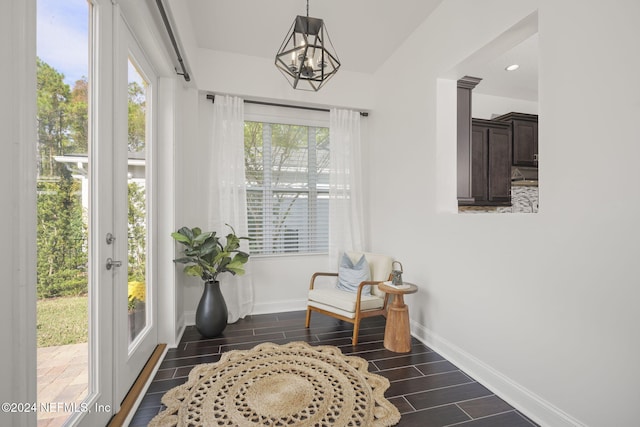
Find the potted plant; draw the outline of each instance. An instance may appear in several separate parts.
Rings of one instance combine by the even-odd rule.
[[[197,227],[193,228],[183,227],[170,235],[177,241],[184,246],[183,257],[174,259],[175,263],[186,264],[183,271],[188,275],[202,278],[204,282],[204,290],[196,311],[196,327],[203,336],[209,338],[220,335],[227,325],[228,311],[219,285],[218,274],[228,272],[234,275],[244,275],[244,264],[249,260],[249,254],[240,251],[240,240],[249,238],[236,236],[235,231],[230,225],[226,224],[232,230],[226,237],[224,246],[215,231],[203,232]]]
[[[144,281],[130,280],[128,283],[128,311],[129,337],[129,341],[132,342],[136,336],[145,326],[145,310],[146,286]]]

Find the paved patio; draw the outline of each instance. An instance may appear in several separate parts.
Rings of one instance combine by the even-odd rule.
[[[64,405],[73,407],[74,402],[78,404],[86,397],[88,390],[88,343],[37,348],[37,381],[38,417],[38,427],[61,427],[72,412],[64,412]]]

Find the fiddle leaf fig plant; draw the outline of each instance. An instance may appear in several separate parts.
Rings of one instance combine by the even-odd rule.
[[[241,275],[245,273],[244,264],[249,260],[249,254],[239,250],[241,240],[249,240],[249,237],[236,237],[235,230],[228,224],[226,224],[232,231],[226,236],[224,246],[215,231],[204,232],[198,227],[193,228],[183,227],[170,235],[184,246],[183,257],[174,259],[174,263],[186,264],[183,270],[187,275],[201,277],[203,281],[217,281],[217,276],[221,273],[228,272],[234,275]]]

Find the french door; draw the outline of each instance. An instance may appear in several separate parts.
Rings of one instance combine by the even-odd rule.
[[[115,395],[118,402],[122,400],[144,366],[157,344],[157,327],[155,307],[154,273],[153,238],[154,221],[153,162],[155,151],[155,115],[157,76],[134,37],[122,15],[116,6],[117,16],[115,20],[115,67],[114,92],[115,96],[114,181],[114,230],[124,238],[118,241],[117,248],[122,265],[114,275],[116,336],[115,351]]]
[[[86,374],[75,379],[84,387],[84,392],[71,402],[65,397],[46,395],[47,387],[57,388],[64,385],[56,378],[40,392],[40,383],[38,397],[40,405],[48,405],[51,400],[62,403],[67,426],[92,426],[105,425],[119,407],[114,397],[114,368],[117,359],[113,349],[120,333],[114,328],[114,293],[117,285],[115,270],[108,267],[108,260],[112,261],[118,257],[118,250],[113,240],[115,219],[118,215],[113,208],[116,193],[114,167],[116,160],[112,142],[114,138],[113,113],[114,109],[113,84],[114,45],[113,40],[113,6],[110,0],[87,0],[85,5],[78,1],[73,1],[73,7],[80,9],[86,6],[88,21],[86,34],[87,40],[87,74],[85,90],[86,133],[84,146],[77,157],[63,153],[56,161],[62,161],[74,180],[79,182],[82,209],[80,215],[75,214],[76,218],[84,223],[86,231],[86,245],[87,339],[84,356],[64,361],[67,370],[75,364],[81,365]],[[39,412],[38,424],[46,424],[46,418],[41,420]],[[69,23],[70,27],[77,27],[77,23]],[[54,414],[59,408],[50,408]],[[62,251],[69,250],[63,246]]]
[[[97,67],[106,81],[100,80],[100,73],[96,73],[96,110],[95,119],[98,135],[94,144],[96,168],[93,187],[95,191],[92,211],[97,230],[92,240],[96,246],[95,267],[95,289],[93,327],[99,332],[89,351],[97,368],[94,388],[97,395],[104,395],[105,403],[85,415],[77,425],[99,426],[120,409],[121,403],[157,344],[157,331],[155,306],[153,241],[153,164],[155,128],[154,112],[157,77],[134,38],[118,6],[107,0],[94,0],[100,7],[111,10],[109,26],[105,24],[96,36],[96,41],[110,33],[113,44],[105,53],[107,57]],[[111,409],[106,418],[99,415],[102,408]],[[113,114],[111,122],[109,112]]]
[[[157,77],[131,33],[118,5],[109,0],[76,0],[66,3],[65,16],[58,7],[64,3],[51,0],[37,4],[41,10],[51,8],[52,16],[86,21],[82,24],[72,23],[67,27],[86,31],[86,74],[68,91],[59,68],[64,67],[64,60],[57,63],[54,55],[38,62],[38,292],[43,306],[62,303],[63,297],[78,302],[76,312],[86,312],[74,325],[84,323],[85,333],[73,337],[73,346],[53,340],[38,349],[38,370],[51,374],[38,377],[38,424],[46,425],[53,421],[69,426],[104,426],[120,408],[120,404],[157,344],[157,332],[155,306],[153,237],[154,223],[153,170]],[[57,318],[41,316],[37,325],[56,325],[71,315],[58,309]],[[54,359],[71,349],[78,353],[54,366]],[[47,18],[38,16],[38,29],[46,32]],[[70,50],[82,50],[72,46],[63,46]],[[65,375],[53,375],[63,370]]]

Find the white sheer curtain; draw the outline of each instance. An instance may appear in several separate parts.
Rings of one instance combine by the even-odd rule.
[[[213,106],[212,127],[210,146],[210,156],[208,164],[209,184],[208,230],[216,231],[220,235],[225,236],[231,231],[225,224],[233,226],[238,236],[248,236],[244,150],[244,100],[238,97],[216,95]],[[246,266],[246,275],[236,276],[226,273],[220,276],[221,289],[228,307],[228,322],[233,323],[251,312],[253,305],[253,285],[250,270],[251,259]],[[241,249],[248,253],[248,244],[243,240]]]
[[[362,174],[360,112],[335,108],[330,110],[330,189],[329,222],[330,226],[329,239],[329,254],[331,263],[338,262],[339,255],[344,251],[365,251],[364,222],[364,215],[362,195]]]

